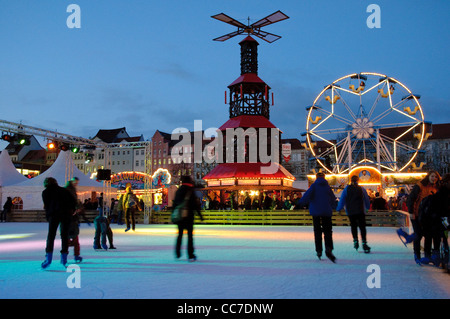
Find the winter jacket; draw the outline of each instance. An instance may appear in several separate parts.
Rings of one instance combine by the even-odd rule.
[[[172,205],[174,208],[183,202],[184,202],[186,196],[189,191],[190,193],[187,204],[188,208],[188,216],[185,222],[193,223],[196,212],[200,217],[203,221],[203,217],[201,213],[201,206],[200,199],[195,195],[195,191],[193,187],[189,185],[182,184],[177,191]]]
[[[364,214],[370,207],[370,200],[366,191],[364,188],[358,185],[351,184],[346,186],[341,196],[336,210],[340,211],[345,207],[346,212],[350,217],[351,215]]]
[[[65,188],[61,187],[57,185],[49,185],[42,193],[42,197],[47,220],[52,217],[63,218],[69,218],[75,209],[77,203],[69,191]]]
[[[119,197],[119,202],[118,209],[124,211],[127,209],[132,208],[137,208],[140,210],[141,210],[140,203],[139,205],[139,200],[135,194],[131,192],[129,194],[128,192],[126,193],[121,195],[120,199]]]
[[[309,211],[312,216],[324,216],[331,217],[336,204],[336,198],[331,188],[325,178],[320,177],[316,179],[316,180],[304,194],[298,203],[302,206],[309,205]]]
[[[411,215],[413,215],[417,218],[418,218],[419,212],[419,206],[422,200],[426,197],[432,194],[435,194],[438,190],[438,189],[435,185],[429,184],[425,186],[420,182],[413,187],[413,188],[409,196],[407,201],[408,211]]]

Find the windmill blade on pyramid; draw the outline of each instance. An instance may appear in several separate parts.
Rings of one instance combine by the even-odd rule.
[[[279,10],[262,19],[250,25],[252,26],[249,27],[255,28],[259,28],[278,22],[289,18],[288,16],[283,13]]]
[[[222,13],[212,16],[211,17],[226,23],[230,24],[239,28],[247,29],[246,28],[248,27],[246,25],[234,19],[223,13]]]
[[[261,30],[262,27],[284,20],[290,18],[280,11],[277,11],[264,18],[252,24],[247,26],[223,13],[218,14],[210,17],[229,24],[234,26],[238,28],[238,30],[234,32],[212,39],[215,41],[225,41],[235,36],[243,33],[252,34],[262,39],[267,42],[271,43],[281,38],[280,36],[267,32]]]
[[[237,30],[239,31],[235,31],[230,33],[214,39],[212,40],[216,41],[225,41],[235,36],[243,33],[245,31],[241,30]]]
[[[282,37],[268,32],[266,32],[258,29],[253,31],[252,35],[254,35],[269,43],[271,43],[281,38]]]

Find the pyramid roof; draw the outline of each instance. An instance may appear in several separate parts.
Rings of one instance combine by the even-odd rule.
[[[13,164],[8,152],[5,148],[0,154],[0,186],[7,186],[15,184],[22,182],[27,181],[27,178],[18,172]]]

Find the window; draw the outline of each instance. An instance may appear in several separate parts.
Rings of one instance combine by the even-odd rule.
[[[136,160],[135,165],[137,168],[139,166],[139,162],[140,161]]]

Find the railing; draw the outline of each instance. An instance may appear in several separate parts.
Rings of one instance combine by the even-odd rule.
[[[201,211],[204,218],[203,224],[240,225],[303,225],[308,226],[312,225],[312,218],[307,210],[296,210],[258,211],[232,211],[226,210],[212,211]],[[401,211],[369,211],[366,215],[366,222],[368,226],[385,227],[410,227],[408,214]],[[17,210],[8,214],[7,221],[12,222],[46,222],[45,212],[41,210],[37,211]],[[158,212],[152,212],[150,218],[150,223],[155,224],[171,224],[170,211],[160,211]],[[349,226],[350,224],[348,217],[345,213],[334,212],[332,218],[333,225],[338,226]],[[86,211],[86,217],[91,223],[98,214],[98,211]],[[144,224],[144,216],[143,212],[136,212],[136,223],[140,224]],[[196,216],[195,222],[200,224],[200,219]]]
[[[241,225],[245,224],[248,225],[312,225],[312,218],[308,210],[299,210],[287,211],[283,210],[271,211],[232,211],[223,210],[219,211],[201,211],[204,218],[203,223],[208,224]],[[368,226],[387,227],[404,227],[407,222],[406,220],[407,214],[400,211],[369,211],[366,216],[366,222]],[[151,216],[151,223],[158,224],[166,224],[171,223],[170,218],[170,211],[164,212],[153,212]],[[338,226],[349,226],[350,224],[348,217],[345,213],[334,212],[332,218],[333,225]],[[198,224],[200,221],[198,215],[195,220]]]

